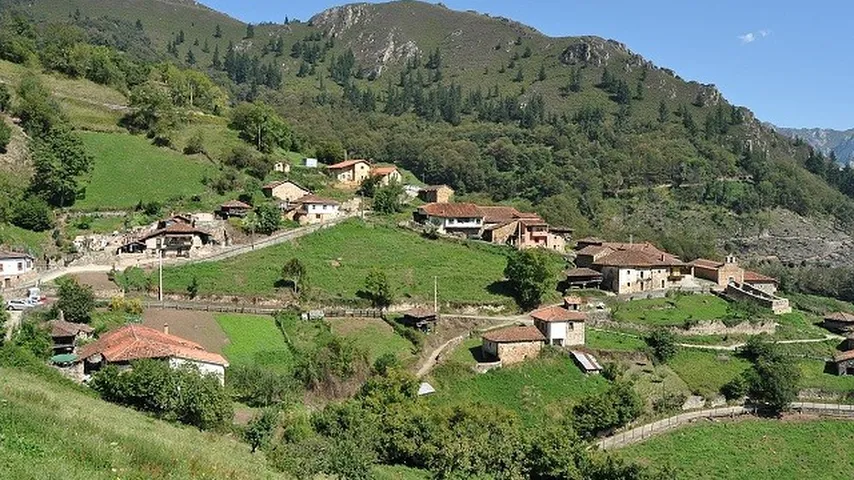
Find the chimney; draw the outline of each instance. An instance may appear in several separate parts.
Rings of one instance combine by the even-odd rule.
[[[164,323],[163,328],[163,333],[167,335],[169,334],[169,327],[168,323]]]

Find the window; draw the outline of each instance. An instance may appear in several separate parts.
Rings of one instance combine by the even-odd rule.
[[[664,289],[665,287],[665,280],[662,279],[661,282],[661,288]]]
[[[4,264],[2,263],[0,263],[0,272],[3,272],[4,266]]]
[[[23,270],[23,262],[18,262],[17,265],[18,272],[19,271]]]

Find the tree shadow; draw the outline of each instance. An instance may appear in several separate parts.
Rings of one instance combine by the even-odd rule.
[[[490,362],[495,359],[489,355],[483,350],[481,345],[472,347],[468,349],[473,358],[479,363]]]
[[[278,279],[273,284],[275,288],[287,288],[293,290],[294,290],[295,286],[295,282],[291,281],[293,280]]]
[[[510,281],[508,280],[502,280],[493,282],[487,286],[487,291],[493,295],[497,295],[504,296],[512,298],[514,297]]]

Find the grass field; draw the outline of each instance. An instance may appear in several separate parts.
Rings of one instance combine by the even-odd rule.
[[[234,314],[218,314],[214,317],[229,339],[229,342],[222,351],[232,366],[258,364],[274,368],[281,368],[285,369],[291,366],[293,359],[293,354],[285,342],[282,334],[276,326],[274,320],[271,316],[265,316]]]
[[[36,255],[40,254],[45,244],[50,238],[50,231],[40,232],[29,231],[13,225],[0,223],[0,243],[16,250],[28,250],[32,252]]]
[[[544,421],[550,415],[559,415],[565,409],[586,395],[606,390],[608,382],[600,376],[585,376],[566,354],[553,355],[546,354],[539,358],[515,365],[492,370],[484,374],[476,374],[470,371],[468,366],[450,363],[438,366],[433,372],[431,382],[438,391],[429,398],[438,405],[451,405],[466,402],[480,402],[513,410],[529,425]],[[460,348],[465,350],[469,348],[464,344]]]
[[[618,321],[642,324],[673,326],[682,326],[688,321],[699,321],[716,320],[726,318],[728,313],[728,303],[721,298],[711,295],[683,295],[672,298],[652,299],[616,303],[613,312],[613,318]]]
[[[849,454],[854,446],[854,422],[841,420],[795,421],[783,422],[772,420],[749,419],[733,423],[725,422],[683,428],[620,451],[619,455],[646,464],[659,466],[667,464],[677,467],[679,479],[739,479],[762,480],[795,479],[848,479],[854,469],[854,458]]]
[[[329,320],[333,333],[340,336],[353,341],[356,346],[368,352],[368,359],[372,363],[381,356],[389,353],[395,355],[404,363],[413,359],[412,349],[413,344],[394,332],[391,326],[380,319],[341,318]]]
[[[0,478],[25,480],[58,479],[193,479],[197,478],[226,479],[284,478],[266,467],[263,455],[251,455],[247,445],[214,433],[203,433],[194,428],[172,425],[131,410],[107,403],[74,390],[16,370],[3,368],[0,372],[0,464]]]
[[[193,277],[198,279],[201,294],[276,295],[282,264],[296,256],[306,265],[312,296],[319,300],[336,300],[351,302],[357,299],[357,292],[363,288],[365,278],[373,267],[385,271],[395,291],[395,298],[402,301],[426,301],[433,298],[433,276],[439,277],[439,302],[510,304],[510,298],[502,294],[501,283],[506,262],[503,249],[442,241],[427,240],[414,233],[394,228],[379,227],[353,220],[302,238],[294,242],[277,245],[219,262],[198,263],[164,270],[164,286],[167,291],[184,292]]]
[[[829,373],[825,373],[825,362],[817,360],[809,360],[805,359],[798,362],[802,374],[800,385],[800,389],[818,389],[824,392],[846,394],[854,391],[854,377],[848,376],[839,376]]]
[[[647,346],[643,339],[608,331],[593,330],[588,328],[585,332],[586,340],[586,346],[593,349],[616,351],[638,351],[642,350]]]
[[[85,210],[133,208],[138,202],[162,202],[181,196],[203,195],[207,191],[201,182],[206,172],[213,174],[217,168],[207,161],[182,155],[170,150],[154,146],[144,137],[125,134],[84,132],[82,136],[87,149],[94,158],[94,166],[90,182],[86,189],[85,197],[75,204],[76,209]]]
[[[732,354],[732,352],[717,352],[682,348],[668,364],[687,385],[691,391],[703,396],[709,397],[717,394],[722,386],[737,376],[749,367],[749,362]]]

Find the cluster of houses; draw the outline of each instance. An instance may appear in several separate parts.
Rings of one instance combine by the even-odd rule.
[[[437,229],[436,233],[480,239],[494,244],[509,245],[519,249],[539,247],[560,251],[565,249],[567,237],[571,230],[565,229],[553,228],[536,213],[519,212],[516,208],[505,206],[482,206],[470,203],[455,203],[450,201],[453,191],[450,187],[442,185],[422,188],[418,193],[420,199],[428,202],[417,209],[413,214],[414,222]]]
[[[52,362],[70,376],[78,380],[82,380],[107,365],[114,365],[120,368],[129,368],[132,362],[145,359],[166,361],[173,369],[187,364],[195,366],[201,373],[215,375],[223,384],[228,361],[220,355],[206,350],[200,345],[169,333],[168,325],[164,325],[163,332],[137,324],[128,324],[105,333],[95,340],[93,338],[93,329],[87,325],[57,320],[48,323],[53,344],[53,353]]]
[[[582,309],[583,301],[580,297],[570,296],[564,298],[563,304],[541,308],[529,314],[533,325],[507,327],[487,332],[482,335],[482,352],[487,359],[499,361],[503,365],[518,363],[538,356],[544,345],[550,345],[567,348],[581,369],[587,373],[598,373],[602,368],[592,356],[577,348],[585,345],[585,323],[587,316]]]
[[[597,238],[585,238],[577,241],[575,267],[567,270],[564,284],[566,288],[601,288],[627,297],[654,292],[665,292],[669,290],[698,291],[719,291],[734,299],[756,302],[778,314],[792,312],[788,300],[777,296],[777,280],[745,269],[738,264],[734,256],[728,256],[725,261],[716,261],[702,258],[689,262],[684,262],[676,256],[659,249],[649,242],[635,243],[608,242]]]

